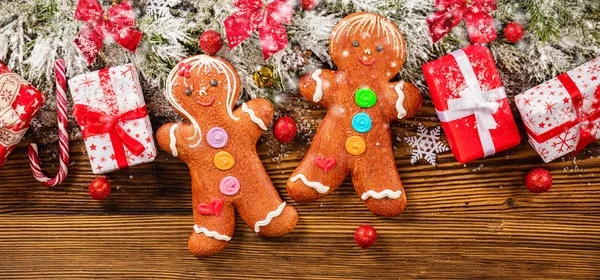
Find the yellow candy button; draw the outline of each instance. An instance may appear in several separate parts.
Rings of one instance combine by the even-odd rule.
[[[223,151],[219,151],[214,157],[214,164],[218,169],[223,170],[227,170],[233,167],[235,163],[235,161],[231,154],[228,154],[230,153]]]
[[[345,144],[346,150],[352,155],[358,155],[362,154],[365,150],[366,148],[366,144],[362,137],[358,136],[352,136],[347,139],[347,140]]]

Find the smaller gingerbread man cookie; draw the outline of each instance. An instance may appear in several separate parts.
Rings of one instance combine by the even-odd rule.
[[[338,67],[337,71],[319,69],[302,77],[299,83],[299,91],[308,100],[327,109],[327,114],[319,126],[308,152],[287,183],[287,188],[291,197],[300,202],[310,202],[335,190],[350,173],[354,187],[360,198],[374,214],[386,216],[397,216],[405,209],[406,197],[395,163],[390,130],[390,121],[409,117],[417,113],[421,105],[421,95],[415,86],[406,82],[389,82],[399,71],[405,59],[405,42],[398,28],[384,17],[370,13],[356,13],[348,16],[335,26],[330,41],[330,51],[332,59]]]
[[[222,58],[205,55],[197,55],[184,60],[169,74],[165,96],[177,112],[188,120],[181,123],[170,123],[163,126],[157,131],[157,140],[161,148],[182,159],[189,166],[192,182],[192,198],[194,218],[194,226],[187,245],[195,256],[209,256],[222,250],[232,238],[235,226],[235,208],[243,220],[258,234],[265,236],[280,236],[293,230],[297,221],[297,212],[293,207],[283,202],[268,176],[256,152],[256,143],[271,122],[274,111],[270,102],[264,99],[253,99],[234,109],[234,105],[239,96],[241,87],[239,78],[234,68]]]

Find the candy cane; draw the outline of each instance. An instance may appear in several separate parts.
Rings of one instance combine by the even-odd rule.
[[[57,175],[53,178],[49,178],[44,175],[41,169],[39,160],[37,144],[32,143],[29,147],[29,157],[31,170],[34,177],[44,185],[49,187],[58,185],[63,182],[66,177],[68,172],[69,156],[69,144],[67,128],[68,124],[67,116],[66,85],[64,61],[58,59],[55,63],[56,87],[56,94],[58,114],[58,131],[60,155],[60,167]]]

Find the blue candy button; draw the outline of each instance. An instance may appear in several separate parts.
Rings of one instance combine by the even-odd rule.
[[[358,132],[363,133],[370,131],[370,130],[372,126],[372,121],[368,114],[363,112],[360,112],[353,116],[352,121],[352,128]]]

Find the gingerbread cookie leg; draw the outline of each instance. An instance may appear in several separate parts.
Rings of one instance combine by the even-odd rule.
[[[196,199],[197,194],[193,194],[194,216],[194,223],[193,230],[188,241],[188,248],[193,254],[200,257],[209,256],[219,252],[229,243],[233,235],[235,227],[235,212],[233,206],[229,203],[220,198],[211,198]]]
[[[356,191],[365,204],[374,214],[389,217],[396,216],[402,213],[406,205],[406,196],[395,164],[393,155],[388,154],[391,149],[384,149],[388,152],[380,151],[370,151],[371,155],[369,157],[359,158],[356,161],[355,167],[351,172],[353,183]],[[378,164],[373,164],[376,160]]]
[[[287,191],[293,199],[299,202],[311,202],[335,190],[344,180],[347,176],[349,171],[346,161],[341,159],[340,151],[322,152],[316,152],[322,146],[313,144],[298,167],[293,173],[287,183]],[[331,146],[327,146],[331,151]]]

